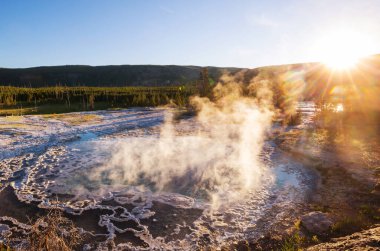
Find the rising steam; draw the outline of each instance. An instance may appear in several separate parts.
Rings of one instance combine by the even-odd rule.
[[[208,98],[195,97],[191,99],[191,103],[197,110],[196,122],[200,127],[191,136],[177,135],[171,113],[166,116],[165,122],[161,129],[159,137],[142,137],[128,138],[115,146],[116,150],[108,163],[102,166],[92,174],[92,179],[100,179],[106,177],[111,183],[135,186],[142,186],[156,192],[174,192],[206,199],[213,203],[234,200],[248,192],[254,191],[259,185],[267,171],[259,160],[259,155],[262,149],[265,134],[270,125],[273,114],[270,103],[270,93],[263,88],[256,93],[256,98],[243,96],[243,90],[236,77],[225,76],[218,85],[214,88],[213,101]]]

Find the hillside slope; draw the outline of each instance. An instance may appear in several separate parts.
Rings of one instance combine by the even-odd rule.
[[[4,68],[0,68],[0,85],[6,85],[26,87],[40,87],[60,85],[73,86],[160,86],[186,84],[190,83],[199,79],[200,73],[202,67],[196,66],[156,65],[124,65],[100,66],[68,65],[66,66],[52,66],[14,69]],[[207,66],[210,78],[217,79],[225,72],[235,73],[242,68],[230,68],[208,67]]]

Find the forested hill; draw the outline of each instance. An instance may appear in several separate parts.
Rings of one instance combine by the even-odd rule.
[[[163,66],[157,65],[131,65],[109,66],[96,66],[74,65],[68,65],[66,66],[53,66],[26,68],[11,69],[7,68],[0,68],[0,86],[39,87],[43,87],[60,85],[65,86],[101,86],[105,87],[110,86],[165,86],[189,84],[199,79],[202,67],[196,66],[185,66],[167,65]],[[232,73],[239,71],[241,68],[230,68],[208,67],[208,71],[209,77],[216,80],[226,71]]]

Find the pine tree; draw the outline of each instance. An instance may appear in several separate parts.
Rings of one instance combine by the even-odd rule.
[[[209,68],[205,67],[203,69],[202,67],[200,74],[200,78],[198,86],[198,88],[200,96],[208,96],[210,92],[211,88],[210,87],[210,83],[209,78],[208,69]]]

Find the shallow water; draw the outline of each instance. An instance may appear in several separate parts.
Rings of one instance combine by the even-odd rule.
[[[4,236],[11,227],[20,231],[28,229],[26,215],[32,217],[38,213],[42,214],[54,205],[65,210],[67,216],[86,232],[97,237],[97,242],[89,242],[84,248],[91,249],[104,249],[108,242],[113,242],[114,248],[145,249],[194,249],[200,246],[215,246],[228,245],[242,239],[254,240],[270,229],[290,226],[298,215],[302,213],[302,205],[312,188],[313,174],[299,163],[282,153],[272,141],[266,141],[260,155],[260,162],[265,170],[259,178],[260,186],[231,202],[220,198],[217,208],[212,204],[207,192],[197,188],[206,186],[190,173],[170,182],[169,185],[159,189],[153,181],[142,178],[139,183],[132,184],[113,178],[101,168],[109,163],[119,144],[131,141],[144,142],[148,145],[154,144],[159,137],[160,130],[167,110],[161,109],[129,109],[117,111],[102,111],[82,113],[74,113],[73,116],[88,114],[96,115],[98,119],[92,123],[74,125],[58,119],[45,118],[41,116],[24,116],[22,123],[29,126],[7,129],[0,132],[1,151],[0,158],[1,203],[0,208],[0,231]],[[180,144],[197,141],[197,131],[201,130],[193,117],[174,123],[176,137],[173,142]],[[309,114],[311,107],[306,105],[302,108]],[[4,119],[0,118],[0,124],[10,123]]]

